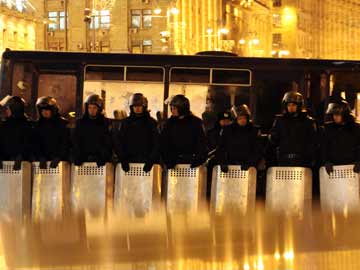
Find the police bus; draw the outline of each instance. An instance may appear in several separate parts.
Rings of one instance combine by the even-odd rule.
[[[358,93],[360,89],[360,61],[259,58],[245,58],[230,54],[206,52],[193,56],[83,53],[28,51],[14,51],[8,50],[2,55],[0,98],[9,95],[19,95],[28,102],[28,114],[36,118],[35,102],[38,97],[50,95],[57,99],[64,116],[79,116],[82,112],[84,98],[88,95],[94,93],[100,94],[105,100],[105,109],[107,117],[112,118],[115,112],[128,112],[128,99],[133,93],[140,92],[147,96],[152,116],[167,115],[166,99],[176,94],[184,94],[190,99],[192,112],[203,119],[206,129],[210,129],[215,123],[217,113],[228,109],[233,105],[248,104],[252,112],[253,121],[266,133],[272,125],[274,115],[281,112],[281,98],[286,91],[300,91],[304,96],[310,113],[322,121],[326,99],[335,87],[346,98],[356,113],[360,110],[357,107]]]

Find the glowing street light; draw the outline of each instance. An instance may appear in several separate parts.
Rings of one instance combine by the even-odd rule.
[[[219,33],[224,34],[228,34],[229,32],[230,31],[226,28],[221,28],[219,31]]]
[[[260,40],[258,38],[254,38],[252,41],[252,44],[257,45],[261,44],[260,43]]]
[[[246,44],[246,40],[244,39],[240,39],[239,42],[239,44],[243,45]]]
[[[212,28],[208,28],[206,31],[208,35],[209,33],[209,35],[213,33],[213,29]]]
[[[172,13],[174,15],[178,15],[180,11],[179,10],[178,8],[174,7],[170,9],[170,13]]]
[[[162,11],[161,8],[157,8],[155,9],[154,10],[154,14],[159,15],[160,15]]]

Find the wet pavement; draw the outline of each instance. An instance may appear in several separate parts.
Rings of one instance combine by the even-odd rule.
[[[360,226],[360,216],[346,211],[337,214],[322,211],[316,203],[312,209],[299,215],[276,215],[266,211],[263,202],[258,202],[254,211],[247,215],[234,212],[223,213],[215,216],[206,208],[190,214],[169,214],[163,205],[156,210],[142,217],[132,217],[125,214],[110,212],[105,215],[92,216],[87,212],[67,216],[59,220],[51,219],[39,222],[25,221],[21,224],[6,220],[1,223],[1,269],[166,269],[259,269],[277,269],[281,270],[296,269],[360,269],[360,235],[357,231]]]

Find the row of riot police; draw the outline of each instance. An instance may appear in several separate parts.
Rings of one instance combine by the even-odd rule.
[[[60,116],[56,100],[51,97],[40,97],[36,104],[39,116],[38,122],[30,122],[24,112],[25,100],[16,96],[8,97],[1,102],[5,110],[5,119],[0,126],[0,161],[15,160],[14,169],[19,171],[22,160],[40,161],[40,168],[46,168],[47,161],[51,161],[50,167],[55,168],[61,160],[71,161],[78,166],[85,162],[96,162],[98,166],[104,166],[106,162],[112,162],[114,155],[125,171],[129,170],[129,162],[144,163],[144,171],[149,172],[155,163],[162,163],[170,170],[178,164],[190,164],[194,168],[204,164],[211,152],[210,167],[219,163],[223,172],[228,172],[228,165],[238,164],[244,170],[257,165],[264,156],[264,145],[260,143],[260,129],[251,122],[251,113],[246,104],[231,108],[231,111],[220,114],[218,121],[214,128],[205,134],[201,120],[191,113],[189,100],[184,95],[175,95],[170,102],[171,116],[160,131],[156,121],[150,116],[146,97],[139,92],[130,98],[130,115],[122,121],[119,129],[112,129],[111,121],[103,115],[104,103],[99,95],[91,95],[86,98],[84,114],[77,122],[71,133],[67,121]],[[351,113],[349,105],[344,101],[329,104],[328,112],[331,121],[318,129],[315,122],[306,112],[302,95],[296,92],[287,92],[283,99],[283,113],[276,117],[269,135],[269,140],[265,148],[272,148],[276,154],[277,165],[284,166],[312,167],[318,159],[329,174],[333,169],[333,165],[354,164],[354,172],[360,172],[360,128]]]

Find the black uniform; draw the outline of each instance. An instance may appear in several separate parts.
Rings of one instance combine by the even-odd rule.
[[[40,166],[43,167],[45,161],[51,161],[50,167],[55,168],[61,160],[66,162],[69,158],[70,140],[70,135],[68,125],[68,121],[59,115],[56,100],[50,97],[42,97],[37,101],[37,106],[39,113],[39,120],[35,123],[32,143],[35,159],[40,161]],[[44,108],[52,111],[52,117],[48,119],[42,117],[41,112]]]
[[[211,129],[207,132],[208,146],[210,152],[213,152],[218,147],[223,128],[220,124],[220,121],[223,120],[227,119],[231,121],[231,113],[227,111],[225,111],[218,114],[216,122],[213,128]]]
[[[289,103],[294,103],[298,104],[298,112],[293,114],[285,111],[282,115],[277,115],[270,133],[270,141],[276,149],[278,165],[281,166],[295,166],[310,167],[313,165],[314,155],[317,149],[317,142],[316,137],[317,133],[315,122],[312,118],[308,116],[306,112],[302,111],[302,96],[298,93],[287,93],[284,98],[285,99],[287,94],[296,95],[285,101],[283,101],[285,106]]]
[[[123,121],[119,134],[117,137],[115,142],[116,146],[116,152],[124,170],[129,171],[129,163],[133,162],[136,163],[145,163],[144,170],[146,172],[150,171],[154,163],[158,163],[160,155],[159,142],[159,135],[156,120],[152,118],[147,110],[147,105],[142,94],[135,94],[130,106],[131,112],[130,116]],[[134,113],[132,107],[137,105],[143,106],[143,113],[139,114]]]
[[[356,172],[360,172],[360,125],[356,123],[354,118],[350,113],[350,107],[346,101],[341,101],[336,104],[329,104],[328,114],[331,115],[337,113],[343,116],[344,120],[344,124],[338,124],[332,121],[324,124],[321,140],[321,144],[322,166],[324,164],[329,174],[333,170],[332,165],[340,165],[355,164],[354,171]]]
[[[195,116],[190,113],[190,107],[188,99],[181,95],[177,95],[171,101],[170,105],[178,108],[180,117],[175,117],[173,116],[167,121],[161,134],[161,151],[164,161],[168,168],[174,168],[178,164],[184,164],[191,163],[192,168],[199,166],[205,162],[207,158],[207,144],[203,126],[201,119]]]
[[[237,123],[234,123],[229,126],[224,128],[223,133],[220,140],[220,144],[218,152],[218,159],[221,165],[237,164],[241,165],[244,169],[254,166],[256,167],[258,161],[260,157],[260,152],[258,136],[259,136],[259,128],[254,126],[250,121],[246,126],[241,126]]]
[[[15,161],[14,170],[21,170],[21,161],[27,160],[30,158],[31,146],[30,141],[32,129],[32,124],[24,113],[25,102],[22,98],[15,96],[9,97],[4,106],[8,108],[11,112],[11,116],[6,118],[3,122],[0,123],[0,161],[9,160]],[[0,166],[2,166],[2,162],[0,162]]]
[[[110,122],[102,113],[102,99],[97,95],[92,95],[87,98],[87,102],[85,102],[85,112],[82,118],[76,121],[76,125],[73,136],[73,149],[74,161],[76,165],[80,165],[84,162],[96,162],[99,166],[103,166],[107,162],[111,161],[112,155],[111,127]],[[99,109],[98,115],[94,118],[89,117],[87,108],[89,104],[97,105]]]

